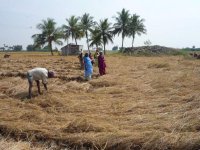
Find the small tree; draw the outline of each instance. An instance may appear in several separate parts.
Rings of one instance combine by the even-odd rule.
[[[152,44],[150,40],[146,40],[148,41],[144,41],[144,45],[146,46],[150,46]]]
[[[195,46],[193,44],[192,48],[193,52],[195,50]]]
[[[26,50],[29,51],[34,51],[34,45],[31,44],[27,46]]]
[[[14,45],[13,48],[14,51],[21,51],[22,49],[22,45]]]
[[[114,51],[118,50],[118,46],[115,46],[111,49]]]

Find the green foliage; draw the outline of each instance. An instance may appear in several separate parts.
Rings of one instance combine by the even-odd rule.
[[[109,43],[107,42],[112,42],[113,44],[113,39],[112,32],[111,23],[108,22],[108,19],[103,19],[105,20],[100,20],[100,22],[97,27],[97,32],[98,30],[97,38],[98,36],[101,40],[102,39],[104,47],[104,54],[106,53],[105,49],[105,45]]]
[[[115,46],[111,49],[114,51],[118,50],[118,46]]]
[[[88,49],[89,51],[89,42],[88,35],[88,31],[92,31],[92,29],[95,23],[93,20],[93,17],[86,13],[81,17],[81,23],[80,23],[82,31],[83,31],[85,35],[87,40],[86,43],[87,43]]]
[[[182,50],[178,50],[180,51],[174,51],[169,53],[169,55],[175,55],[173,56],[181,55],[185,56],[189,54],[188,53]]]
[[[144,19],[140,19],[140,16],[139,16],[135,14],[133,14],[129,20],[128,27],[128,34],[131,38],[132,36],[132,48],[133,46],[133,45],[135,37],[136,34],[140,36],[141,34],[145,34],[146,33],[146,29],[143,22],[144,22]]]
[[[186,51],[200,51],[200,48],[192,48],[186,47],[188,48],[184,48],[181,50]]]
[[[26,50],[29,51],[34,51],[35,49],[34,50],[34,45],[31,45],[31,44],[27,46]]]
[[[13,48],[14,51],[22,51],[23,48],[22,45],[14,45]]]
[[[129,33],[128,28],[128,24],[130,19],[129,17],[130,15],[128,10],[126,10],[123,8],[121,12],[117,12],[118,16],[116,18],[115,16],[116,23],[114,24],[114,28],[113,33],[114,35],[118,34],[119,37],[119,34],[122,34],[122,48],[123,50],[123,45],[124,39],[127,35],[128,37],[128,31]]]
[[[103,42],[101,36],[100,37],[100,32],[98,28],[97,27],[93,30],[91,30],[91,33],[89,41],[90,41],[90,46],[94,46],[95,45],[98,50],[100,45],[101,46]]]
[[[69,38],[71,36],[73,41],[73,39],[74,39],[77,46],[77,39],[81,39],[84,35],[84,33],[82,29],[81,30],[81,26],[79,22],[77,21],[79,21],[79,17],[72,16],[68,19],[66,19],[67,23],[67,25],[63,25],[63,27],[62,27],[64,32],[65,38]]]
[[[55,44],[62,45],[62,41],[58,40],[62,38],[63,38],[63,33],[61,29],[62,28],[56,28],[56,23],[53,19],[47,18],[47,20],[42,20],[42,23],[38,24],[37,27],[41,32],[41,33],[33,35],[32,37],[34,40],[34,47],[38,47],[43,46],[41,47],[47,46],[44,44],[47,44],[52,55],[53,55],[52,46],[53,41]]]

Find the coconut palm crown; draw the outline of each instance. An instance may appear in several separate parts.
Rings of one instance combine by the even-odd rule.
[[[124,39],[127,35],[128,37],[128,27],[129,17],[130,15],[128,10],[126,10],[123,8],[121,12],[117,12],[118,16],[116,17],[114,17],[116,22],[114,25],[113,35],[114,33],[114,35],[118,34],[119,37],[119,34],[122,34],[122,48],[123,50]]]
[[[31,37],[34,39],[34,46],[36,47],[45,46],[47,43],[49,50],[50,50],[52,55],[53,55],[52,46],[53,43],[60,45],[62,45],[62,41],[58,39],[62,39],[63,37],[63,36],[61,28],[56,28],[56,23],[53,19],[49,18],[46,19],[48,20],[42,20],[42,23],[41,23],[37,25],[37,29],[38,29],[42,32],[39,34],[35,34]]]
[[[93,20],[93,17],[91,16],[87,13],[85,13],[81,18],[81,24],[80,22],[81,28],[83,31],[86,37],[86,41],[88,49],[89,52],[89,44],[88,31],[90,31],[91,32],[93,27],[95,23]]]
[[[108,22],[108,19],[103,19],[105,20],[100,20],[100,22],[97,26],[97,28],[98,32],[97,37],[101,36],[100,37],[102,40],[104,48],[104,54],[106,54],[105,47],[106,43],[107,45],[109,41],[110,42],[113,43],[113,36],[112,32],[111,23]]]
[[[147,31],[145,26],[144,23],[145,20],[144,19],[140,19],[140,16],[139,16],[135,14],[133,14],[130,19],[128,27],[129,35],[131,38],[132,36],[132,48],[133,46],[133,45],[135,37],[136,34],[140,36],[142,34],[146,34]]]

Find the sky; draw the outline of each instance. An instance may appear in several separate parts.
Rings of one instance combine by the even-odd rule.
[[[93,16],[95,21],[99,22],[99,20],[107,18],[113,25],[115,22],[114,16],[124,8],[131,14],[135,13],[145,20],[144,24],[147,30],[147,34],[136,36],[134,46],[144,46],[144,41],[150,40],[153,45],[158,45],[177,48],[191,47],[193,46],[200,47],[200,0],[0,0],[0,48],[5,44],[10,46],[15,45],[23,45],[23,49],[26,49],[27,45],[33,43],[32,35],[40,32],[36,27],[43,19],[52,18],[57,22],[56,26],[59,27],[67,23],[66,19],[73,15],[77,16],[81,16],[85,13],[88,13]],[[121,46],[121,36],[115,36],[113,43],[109,43],[106,48],[111,50],[113,46]],[[131,38],[125,38],[124,43],[124,47],[131,47]],[[86,39],[78,40],[78,44],[84,45],[84,49],[87,49],[86,44]],[[70,39],[70,43],[75,42]],[[65,41],[62,46],[66,45]],[[60,48],[60,45],[55,47]]]

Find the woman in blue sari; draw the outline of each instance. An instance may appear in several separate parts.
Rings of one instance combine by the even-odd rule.
[[[88,53],[85,53],[84,60],[84,65],[85,73],[84,71],[85,75],[84,75],[86,80],[90,80],[93,72],[93,67],[91,62],[91,58],[90,60]]]

